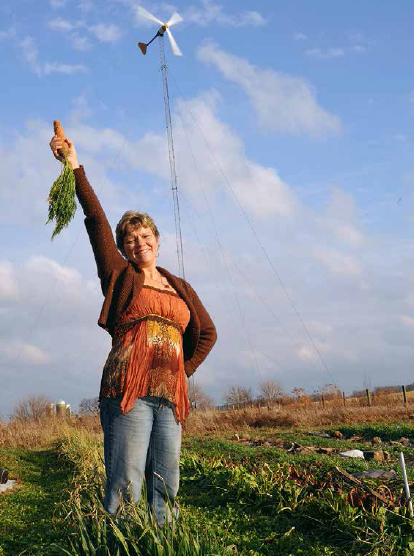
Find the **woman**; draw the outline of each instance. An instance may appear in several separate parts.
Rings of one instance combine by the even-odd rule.
[[[147,500],[159,524],[169,519],[167,500],[174,506],[179,484],[179,460],[181,441],[181,424],[188,415],[189,405],[187,395],[186,378],[192,375],[211,350],[216,340],[215,326],[195,292],[188,283],[156,265],[159,243],[159,231],[148,214],[130,211],[125,213],[116,228],[116,244],[104,212],[78,161],[73,143],[66,139],[69,150],[67,158],[74,171],[76,182],[76,193],[85,215],[85,224],[93,250],[104,299],[98,323],[112,335],[112,348],[104,367],[100,391],[100,412],[104,438],[104,455],[107,480],[103,507],[112,515],[116,513],[120,500],[138,503],[144,475],[146,480]],[[61,160],[62,141],[55,135],[49,144],[56,159]]]

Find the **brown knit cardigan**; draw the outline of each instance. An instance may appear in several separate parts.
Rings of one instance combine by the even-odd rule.
[[[119,317],[128,306],[133,297],[138,294],[144,283],[144,273],[134,262],[128,261],[118,251],[109,223],[98,199],[87,179],[82,166],[74,170],[76,182],[76,193],[85,215],[85,224],[93,250],[103,294],[105,298],[99,318],[98,324],[106,330],[113,336],[114,328]],[[190,312],[190,320],[183,336],[184,368],[187,376],[191,376],[208,355],[217,339],[216,329],[208,313],[202,304],[196,293],[186,281],[173,275],[163,268],[157,267],[160,274],[164,275],[187,305]]]

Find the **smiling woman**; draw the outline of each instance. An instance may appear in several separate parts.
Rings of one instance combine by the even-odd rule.
[[[118,248],[127,258],[146,265],[150,265],[158,255],[159,232],[151,217],[147,214],[133,211],[127,211],[121,219],[116,228],[116,241]]]
[[[168,501],[173,505],[178,491],[181,438],[181,424],[187,417],[189,410],[186,376],[191,376],[207,356],[216,341],[216,330],[211,318],[195,292],[187,282],[156,265],[160,235],[154,222],[147,214],[131,211],[125,213],[116,227],[116,243],[104,212],[78,161],[75,147],[70,140],[64,139],[68,148],[66,159],[73,168],[76,182],[76,193],[85,214],[85,224],[93,250],[104,299],[98,323],[112,335],[112,347],[103,370],[100,392],[100,412],[104,438],[104,455],[107,480],[104,504],[107,511],[112,514],[118,513],[120,496],[125,503],[137,503],[140,498],[142,483],[145,474],[148,503],[160,524],[170,519]],[[55,157],[61,160],[62,139],[55,135],[49,143]]]

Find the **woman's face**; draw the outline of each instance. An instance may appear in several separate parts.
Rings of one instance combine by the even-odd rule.
[[[124,237],[124,250],[128,260],[135,262],[140,268],[155,266],[155,262],[158,249],[158,239],[150,228],[142,227],[134,227],[129,224],[126,228],[126,233]]]

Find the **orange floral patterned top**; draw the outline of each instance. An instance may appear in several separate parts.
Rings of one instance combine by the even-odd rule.
[[[181,422],[188,416],[189,405],[183,357],[182,336],[190,319],[190,312],[185,302],[176,294],[167,290],[160,290],[145,284],[133,300],[116,325],[113,338],[113,344],[104,367],[101,384],[100,397],[122,397],[121,408],[124,414],[132,409],[137,398],[145,396],[156,396],[166,399],[174,404],[177,420]]]

